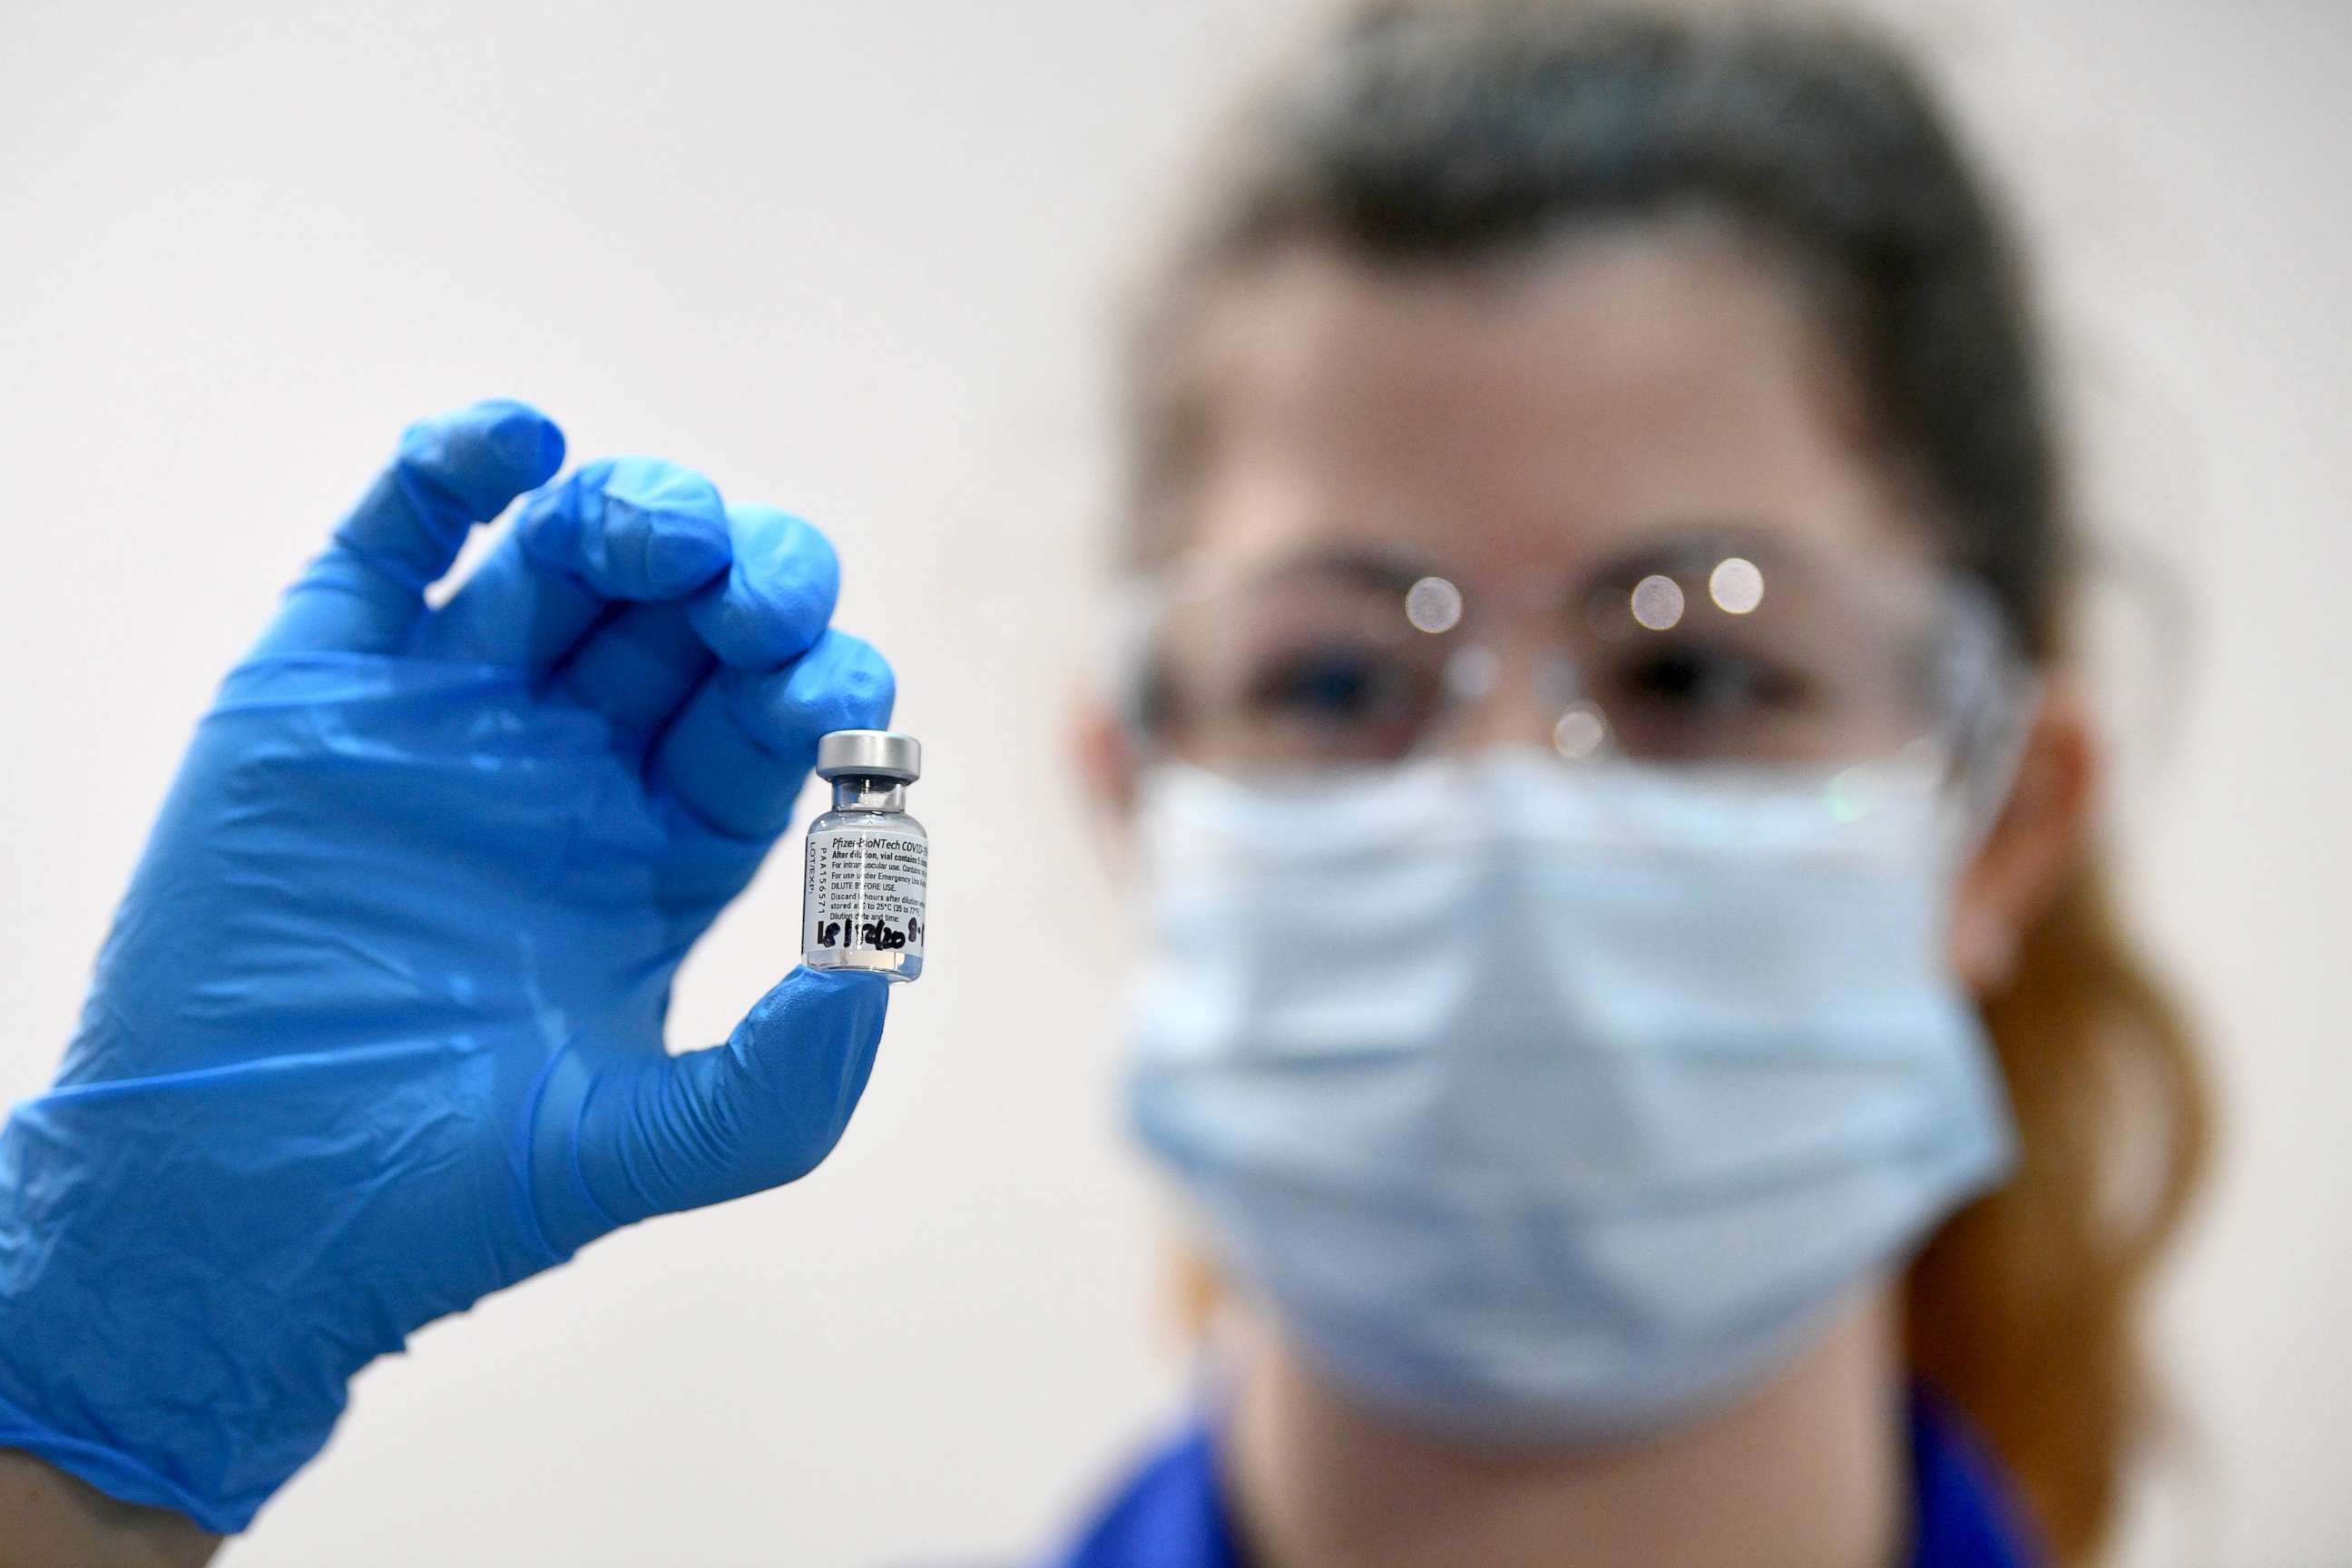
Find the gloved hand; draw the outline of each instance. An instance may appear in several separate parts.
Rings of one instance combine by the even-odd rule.
[[[28,1450],[121,1499],[180,1510],[213,1531],[234,1532],[328,1440],[353,1373],[422,1325],[554,1264],[614,1226],[792,1181],[834,1146],[866,1080],[886,1012],[880,978],[795,971],[755,1006],[726,1045],[671,1058],[662,1042],[672,974],[690,946],[750,878],[786,819],[824,731],[887,724],[893,676],[870,647],[827,628],[839,573],[824,538],[779,511],[726,504],[707,480],[647,458],[593,463],[530,496],[511,531],[444,606],[424,602],[468,531],[559,469],[562,435],[528,406],[493,402],[415,426],[201,722],[100,957],[82,1019],[52,1091],[17,1107],[0,1136],[0,1446]]]

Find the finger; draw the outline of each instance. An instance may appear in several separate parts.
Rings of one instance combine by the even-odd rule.
[[[724,573],[731,555],[725,506],[716,487],[698,473],[658,459],[625,457],[592,462],[528,499],[510,534],[418,633],[415,646],[432,656],[547,673],[618,603],[684,598]]]
[[[424,590],[447,572],[472,525],[497,517],[515,497],[544,482],[562,467],[562,434],[543,414],[518,401],[490,400],[414,424],[404,433],[394,458],[335,531],[329,545],[286,594],[279,611],[254,650],[257,655],[327,651],[381,652],[398,647],[424,612]]]
[[[677,600],[629,605],[598,626],[557,673],[555,685],[576,700],[605,715],[621,734],[647,739],[667,724],[717,666],[714,657],[688,622],[686,604]]]
[[[780,671],[758,671],[720,666],[688,700],[656,747],[650,776],[707,824],[722,833],[752,840],[772,837],[788,823],[794,799],[814,763],[818,737],[839,729],[887,727],[894,702],[896,679],[877,650],[856,637],[828,628],[807,653]]]
[[[688,610],[695,629],[721,661],[735,668],[778,669],[813,647],[832,615],[837,600],[840,576],[837,558],[828,540],[808,522],[771,507],[738,506],[728,509],[734,555],[727,575],[696,595]]]
[[[757,1003],[724,1046],[631,1064],[621,1081],[600,1085],[583,1105],[575,1138],[579,1171],[598,1207],[617,1224],[723,1201],[794,1181],[814,1168],[838,1143],[868,1081],[884,1026],[889,984],[879,977],[798,968]]]
[[[686,601],[632,605],[595,626],[556,674],[556,685],[608,717],[625,733],[648,735],[669,721],[712,669],[714,655],[734,665],[770,669],[781,668],[807,650],[822,633],[837,597],[840,568],[831,545],[820,532],[801,520],[770,508],[738,505],[726,508],[731,545],[730,568]]]

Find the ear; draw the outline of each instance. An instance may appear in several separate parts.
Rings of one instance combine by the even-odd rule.
[[[1998,819],[1959,882],[1950,929],[1950,959],[1956,973],[1979,998],[1999,994],[2011,980],[2022,939],[2055,900],[2089,844],[2100,772],[2096,743],[2081,688],[2071,679],[2053,678],[2045,688],[2028,731],[2014,784]]]
[[[1139,763],[1130,735],[1108,701],[1098,694],[1087,694],[1073,701],[1069,724],[1071,751],[1107,848],[1117,860],[1135,801]]]

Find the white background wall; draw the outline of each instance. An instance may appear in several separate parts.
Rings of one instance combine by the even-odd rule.
[[[163,6],[6,0],[0,11],[0,612],[12,665],[0,703],[0,1095],[37,1090],[71,1025],[87,965],[185,733],[212,685],[409,416],[494,392],[535,398],[568,426],[575,456],[644,449],[703,467],[732,493],[796,507],[831,528],[846,563],[844,621],[888,650],[935,771],[920,800],[940,847],[934,969],[901,996],[865,1110],[835,1160],[787,1194],[641,1228],[447,1325],[365,1376],[330,1457],[286,1492],[230,1563],[905,1563],[1013,1552],[1045,1540],[1181,1393],[1181,1363],[1158,1304],[1157,1217],[1109,1115],[1112,905],[1060,755],[1063,715],[1089,670],[1088,595],[1109,496],[1105,334],[1195,134],[1308,5],[1236,0],[567,5],[516,0]],[[2352,9],[2330,0],[1951,0],[1892,6],[1934,44],[2041,233],[2103,512],[2172,552],[2199,605],[2196,667],[2168,773],[2135,790],[2133,858],[2146,926],[2192,989],[2226,1080],[2231,1144],[2164,1314],[2200,1448],[2133,1531],[2135,1564],[2352,1564],[2347,1142],[2347,667],[2352,667],[2347,446]],[[797,891],[768,876],[690,965],[675,1023],[683,1042],[716,1039],[792,957]]]

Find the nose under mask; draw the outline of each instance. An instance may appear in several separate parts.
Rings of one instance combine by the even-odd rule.
[[[1341,1386],[1377,1408],[1475,1436],[1580,1441],[1651,1429],[1724,1402],[1788,1360],[1855,1286],[1900,1264],[1941,1219],[2006,1174],[2013,1134],[1987,1040],[1943,958],[1954,853],[1935,781],[1907,771],[1690,775],[1628,765],[1565,766],[1542,753],[1496,752],[1391,768],[1250,784],[1171,763],[1147,778],[1142,806],[1153,936],[1129,1030],[1129,1105],[1136,1131],[1197,1211],[1225,1269],[1268,1303],[1303,1350]]]

